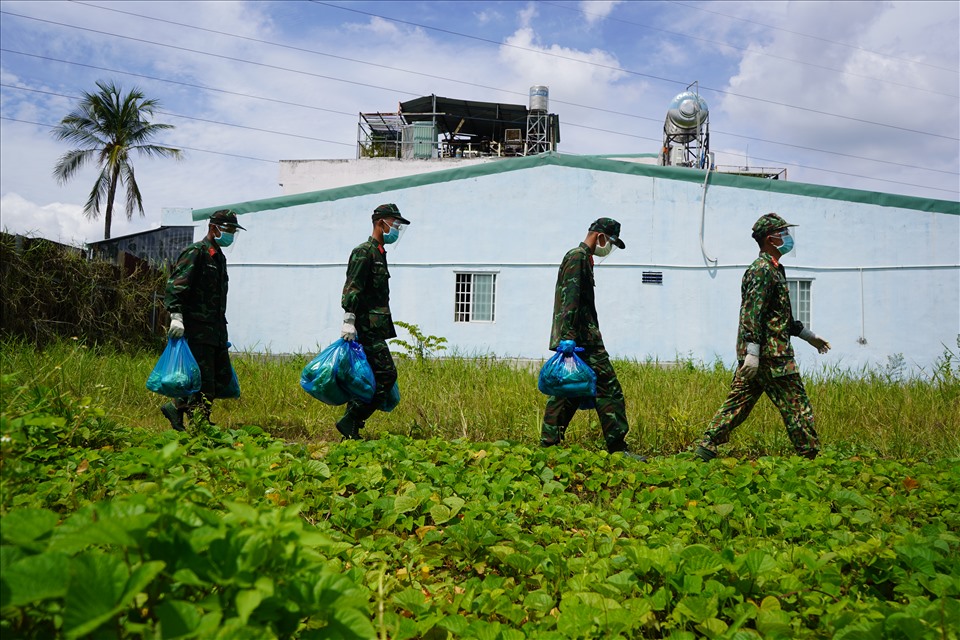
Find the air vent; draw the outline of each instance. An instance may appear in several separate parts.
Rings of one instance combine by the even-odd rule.
[[[658,271],[643,271],[642,274],[642,284],[648,284],[663,285],[663,273]]]

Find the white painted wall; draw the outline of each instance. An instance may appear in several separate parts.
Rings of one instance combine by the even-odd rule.
[[[495,157],[461,158],[421,159],[415,160],[392,158],[337,159],[323,160],[280,160],[279,175],[279,185],[284,195],[309,192],[389,179],[406,177],[448,169],[500,161]]]
[[[596,267],[598,311],[607,349],[615,357],[734,361],[741,276],[759,251],[749,232],[758,216],[774,210],[794,224],[797,248],[783,260],[788,277],[813,278],[812,329],[832,342],[833,351],[822,357],[800,339],[793,341],[803,370],[823,365],[854,369],[886,366],[889,355],[902,354],[913,371],[929,371],[947,345],[956,353],[960,324],[960,216],[712,185],[707,193],[705,246],[719,264],[709,269],[698,244],[702,189],[700,184],[559,166],[540,167],[271,211],[243,214],[240,223],[249,229],[226,251],[231,279],[228,315],[231,339],[237,348],[273,352],[315,352],[338,337],[341,322],[340,295],[350,250],[369,236],[371,211],[381,202],[395,202],[412,223],[399,243],[388,248],[393,318],[419,325],[425,333],[444,337],[461,353],[535,358],[547,356],[556,271],[564,253],[584,239],[589,223],[602,215],[619,219],[626,247]],[[497,271],[496,323],[453,322],[455,270]],[[640,284],[643,270],[663,271],[663,286]]]

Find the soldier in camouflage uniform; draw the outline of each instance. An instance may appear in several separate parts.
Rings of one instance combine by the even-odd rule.
[[[600,218],[591,224],[585,240],[565,255],[559,269],[555,293],[554,312],[549,349],[571,353],[578,346],[585,350],[577,355],[592,368],[597,377],[597,398],[572,398],[550,397],[547,403],[541,430],[541,447],[557,445],[564,439],[566,429],[579,408],[596,408],[607,450],[611,452],[624,452],[633,457],[640,458],[629,453],[625,439],[628,429],[623,392],[604,346],[599,326],[595,301],[594,256],[605,257],[616,247],[623,249],[625,245],[620,238],[621,224],[610,218]]]
[[[743,275],[741,290],[742,297],[737,344],[738,367],[727,399],[716,413],[695,452],[705,462],[716,457],[718,445],[728,442],[731,432],[745,420],[761,395],[765,392],[781,413],[789,436],[798,454],[813,459],[819,453],[819,441],[814,425],[813,412],[796,364],[790,338],[797,335],[812,345],[822,354],[830,350],[830,344],[793,318],[784,267],[779,263],[780,257],[793,249],[793,239],[789,233],[790,224],[777,214],[771,212],[759,218],[753,227],[752,235],[760,247],[760,254]]]
[[[220,248],[231,245],[238,230],[242,229],[234,212],[224,209],[211,215],[206,236],[200,241],[189,245],[181,254],[168,280],[165,305],[172,318],[168,333],[169,337],[185,337],[201,371],[201,390],[192,396],[165,403],[160,409],[175,430],[183,431],[183,418],[197,410],[209,421],[213,399],[225,396],[232,381],[233,372],[228,352],[226,311],[228,283],[226,260]]]
[[[359,431],[363,428],[367,419],[383,404],[397,379],[397,371],[386,341],[397,336],[389,307],[389,274],[384,246],[398,241],[403,228],[411,222],[403,217],[394,203],[379,205],[372,214],[373,230],[367,241],[354,248],[350,256],[341,303],[345,313],[341,334],[344,340],[356,340],[362,345],[376,381],[376,390],[369,405],[355,399],[349,402],[345,413],[335,426],[345,439],[360,439]]]

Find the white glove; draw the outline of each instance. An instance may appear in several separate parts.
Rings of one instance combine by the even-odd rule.
[[[738,371],[745,380],[752,380],[757,374],[760,363],[760,345],[755,343],[747,343],[747,354],[743,364]]]
[[[347,312],[344,315],[343,324],[341,330],[341,337],[347,341],[354,341],[357,337],[357,332],[355,326],[355,314]]]
[[[820,354],[825,354],[830,350],[831,346],[828,341],[817,335],[807,328],[804,328],[798,336],[803,339],[816,348]]]
[[[170,326],[168,332],[168,337],[173,338],[181,338],[184,334],[183,316],[179,313],[172,313],[171,316]]]

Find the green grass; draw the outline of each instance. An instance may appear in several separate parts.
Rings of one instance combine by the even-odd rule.
[[[887,456],[933,459],[960,455],[960,360],[948,349],[930,380],[903,379],[894,371],[835,371],[806,381],[823,445]],[[537,390],[537,368],[493,358],[450,357],[438,361],[397,358],[402,403],[391,413],[375,413],[362,434],[369,439],[391,434],[422,438],[462,438],[474,441],[505,440],[529,445],[537,443],[546,397]],[[5,341],[0,356],[3,374],[15,374],[21,384],[38,384],[79,397],[89,397],[118,423],[158,432],[169,427],[157,409],[164,399],[145,390],[144,383],[160,353],[124,354],[104,348],[90,348],[78,341],[64,341],[40,351],[21,342]],[[684,450],[701,435],[727,393],[732,372],[719,365],[703,366],[688,361],[675,366],[620,360],[614,363],[626,396],[631,448],[647,454],[671,455]],[[212,419],[225,428],[254,424],[283,439],[303,442],[340,440],[333,425],[344,409],[321,404],[299,389],[299,373],[313,354],[283,357],[239,353],[233,358],[243,392],[241,400],[217,402]],[[768,399],[761,399],[748,420],[734,434],[725,454],[747,457],[793,453],[780,416]],[[570,426],[567,442],[595,450],[602,447],[596,413],[580,411]]]

